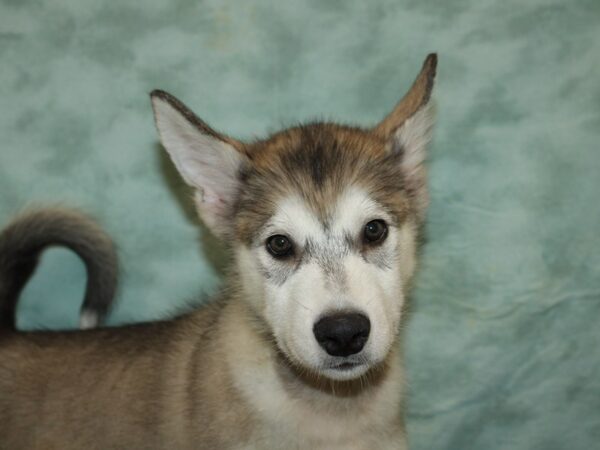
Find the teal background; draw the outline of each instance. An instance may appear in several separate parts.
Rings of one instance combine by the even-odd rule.
[[[438,121],[430,161],[431,204],[423,259],[405,335],[409,382],[408,425],[412,449],[544,449],[593,449],[600,443],[600,8],[599,0],[294,1],[178,1],[0,0],[0,224],[26,206],[61,203],[91,212],[117,240],[124,268],[119,301],[111,319],[113,324],[166,317],[190,300],[215,291],[224,258],[219,248],[196,221],[185,190],[157,143],[148,95],[153,88],[166,89],[181,98],[214,127],[240,138],[259,136],[300,120],[323,118],[362,124],[376,124],[407,89],[429,50],[440,53],[437,87]],[[19,322],[22,327],[74,327],[85,281],[83,265],[68,251],[50,250],[22,300]]]

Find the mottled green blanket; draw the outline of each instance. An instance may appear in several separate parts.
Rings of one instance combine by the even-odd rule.
[[[409,430],[413,449],[491,449],[589,450],[600,446],[600,2],[596,0],[551,0],[263,1],[0,0],[0,224],[26,205],[64,203],[95,214],[119,243],[124,270],[120,299],[111,323],[163,318],[200,294],[215,290],[223,258],[218,248],[195,222],[186,191],[158,146],[147,93],[157,86],[178,95],[215,127],[243,139],[302,120],[320,117],[371,125],[383,116],[410,85],[428,51],[437,51],[440,59],[436,94],[439,119],[431,154],[430,182],[432,199],[422,265],[406,330]],[[28,288],[20,311],[20,326],[74,327],[86,276],[82,264],[68,251],[47,252],[40,270]]]

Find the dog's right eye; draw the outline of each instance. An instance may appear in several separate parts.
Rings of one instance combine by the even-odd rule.
[[[268,238],[266,242],[266,247],[271,255],[277,258],[283,258],[292,254],[293,252],[293,247],[291,242],[289,238],[283,235],[275,235]]]
[[[365,225],[364,232],[364,239],[366,243],[373,245],[384,241],[387,236],[388,232],[387,226],[383,220],[377,219],[369,222]]]

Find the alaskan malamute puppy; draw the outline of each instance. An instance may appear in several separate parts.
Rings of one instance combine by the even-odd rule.
[[[245,143],[215,131],[178,100],[164,91],[153,91],[151,98],[160,139],[184,180],[192,187],[199,215],[209,228],[232,248],[235,259],[221,294],[208,305],[173,320],[118,328],[67,332],[17,332],[14,328],[14,309],[19,292],[35,266],[35,257],[45,246],[56,243],[70,246],[85,259],[90,277],[84,313],[86,325],[100,319],[114,292],[116,261],[111,243],[92,223],[74,213],[51,209],[17,218],[0,236],[0,370],[0,449],[28,449],[286,449],[406,449],[402,411],[404,383],[398,338],[407,290],[415,268],[418,236],[428,203],[424,162],[432,125],[430,98],[436,70],[436,55],[429,55],[408,93],[382,122],[370,129],[327,123],[311,123],[283,130],[263,140]]]

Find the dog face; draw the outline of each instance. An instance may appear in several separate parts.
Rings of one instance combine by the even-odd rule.
[[[200,216],[216,235],[228,240],[234,248],[242,296],[274,337],[280,352],[296,366],[332,379],[345,380],[357,378],[385,360],[396,340],[407,286],[414,271],[417,231],[423,218],[427,200],[423,163],[432,125],[432,116],[429,100],[435,74],[436,58],[430,55],[409,92],[383,121],[374,129],[362,129],[327,123],[314,123],[284,130],[264,140],[245,144],[217,133],[169,94],[159,91],[152,94],[156,122],[162,142],[186,182],[196,189],[195,199]]]

